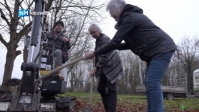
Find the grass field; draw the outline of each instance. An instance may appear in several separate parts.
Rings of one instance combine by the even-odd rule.
[[[118,95],[117,108],[117,112],[145,112],[147,108],[146,96],[142,96],[124,95]],[[187,98],[185,99],[181,98],[177,98],[179,99],[169,100],[164,99],[165,112],[199,112],[199,99],[197,98]],[[69,93],[65,93],[64,96],[68,96],[67,95],[71,96],[75,96],[77,100],[77,104],[81,106],[78,107],[78,109],[83,108],[87,108],[89,100],[89,93],[71,92],[67,92]],[[104,112],[102,102],[100,95],[98,93],[94,93],[93,95],[92,106],[96,112]]]

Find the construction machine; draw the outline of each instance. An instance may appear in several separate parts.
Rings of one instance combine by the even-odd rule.
[[[70,112],[75,109],[75,97],[71,96],[57,96],[66,92],[66,81],[60,79],[58,75],[55,75],[57,71],[62,69],[68,65],[65,65],[55,69],[54,66],[54,58],[52,54],[54,47],[53,45],[47,42],[46,34],[48,31],[47,22],[44,22],[46,15],[33,15],[33,22],[32,26],[31,35],[29,39],[28,50],[27,62],[22,62],[21,69],[23,74],[17,89],[12,95],[12,97],[8,97],[8,99],[0,100],[0,111],[3,112],[59,112]],[[45,4],[48,0],[34,0],[35,4],[34,12],[41,12],[45,11]],[[81,58],[72,63],[79,61],[84,58]]]

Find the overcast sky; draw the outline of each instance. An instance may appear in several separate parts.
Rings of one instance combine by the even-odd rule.
[[[135,5],[143,9],[145,15],[146,15],[157,25],[171,36],[177,44],[180,43],[181,40],[185,35],[191,37],[197,36],[199,39],[199,0],[127,0],[125,1],[129,4]],[[102,29],[105,34],[112,38],[114,35],[116,31],[114,28],[115,22],[115,20],[110,17],[108,11],[106,14],[102,13],[103,15],[107,15],[107,19],[104,20],[102,25],[101,23],[100,25]],[[21,78],[22,74],[20,68],[22,61],[22,55],[19,55],[16,59],[15,61],[14,68],[12,75],[12,77],[19,78]],[[2,82],[6,53],[6,49],[0,49],[1,54],[0,57],[0,85]],[[101,1],[105,1],[107,0],[103,0]]]
[[[126,2],[130,4],[135,5],[143,9],[145,15],[146,15],[157,25],[166,32],[173,38],[176,43],[179,43],[182,38],[186,35],[191,37],[199,35],[199,0],[126,0]],[[115,26],[115,21],[108,15],[109,17],[105,25],[101,25],[103,32],[107,34],[108,36],[113,37],[115,32],[113,28],[114,24]]]

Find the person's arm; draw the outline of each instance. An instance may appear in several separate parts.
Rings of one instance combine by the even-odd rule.
[[[63,62],[64,62],[68,60],[68,52],[70,48],[71,50],[71,46],[70,41],[67,36],[64,35],[63,39],[62,37],[63,44],[62,48],[63,58]]]
[[[112,50],[117,49],[119,48],[122,41],[126,38],[127,38],[128,35],[130,31],[134,28],[134,24],[135,24],[133,19],[132,19],[130,15],[126,15],[128,16],[124,17],[119,26],[118,30],[112,40],[108,43],[102,47],[95,51],[94,52],[94,53],[96,56],[100,55],[105,54]],[[122,46],[125,48],[126,47],[127,49],[127,46],[126,45]]]
[[[66,45],[69,51],[71,48],[71,44],[69,38],[67,43],[66,41]]]
[[[116,48],[119,50],[129,50],[130,49],[128,45],[126,43],[122,43]]]
[[[64,44],[64,47],[66,44],[67,50],[71,49],[71,46],[69,38],[65,35],[63,34],[62,40]]]

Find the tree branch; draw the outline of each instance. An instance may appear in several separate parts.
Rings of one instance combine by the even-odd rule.
[[[54,14],[55,18],[54,16],[55,20],[54,18],[54,24],[57,20],[57,17],[58,13],[62,6],[62,2],[61,1],[57,1],[56,5],[57,3],[56,7],[57,6],[55,10],[55,16]],[[60,19],[59,17],[58,19]]]
[[[45,7],[45,11],[51,10],[50,9],[51,5],[52,5],[53,0],[48,0],[48,2]]]
[[[63,10],[68,9],[66,8],[73,7],[74,8],[75,7],[81,9],[86,9],[87,10],[91,8],[91,7],[87,6],[74,6],[70,5],[72,6],[69,5],[68,6],[56,7],[52,7],[49,9],[55,9],[59,8]],[[92,8],[93,8],[94,7],[92,7]],[[97,9],[97,8],[96,7],[96,9]]]
[[[27,9],[31,9],[29,8],[33,5],[34,1],[35,0],[30,1],[32,2],[29,1],[29,3],[26,3],[27,7]],[[24,0],[23,0],[20,2],[20,6],[21,4]]]
[[[0,35],[0,40],[6,48],[7,46],[8,48],[8,43],[4,40],[1,34]]]
[[[13,14],[14,12],[13,17],[11,20],[11,24],[12,24],[16,27],[17,27],[19,19],[21,18],[19,16],[18,18],[18,13],[19,7],[21,3],[21,2],[18,1],[20,0],[16,0],[14,6],[14,10]],[[15,27],[15,29],[16,29],[16,28]]]
[[[8,10],[10,18],[12,18],[12,13],[9,6],[8,7],[7,0],[4,0],[6,6],[4,7]]]
[[[2,19],[5,20],[5,21],[10,28],[10,23],[6,17],[5,16],[1,8],[0,7],[0,11]]]
[[[59,15],[61,15],[60,17],[61,19],[66,12],[67,10],[67,8]],[[67,7],[68,6],[71,4],[72,0],[68,3]]]
[[[29,23],[21,30],[20,31],[17,35],[17,41],[21,41],[20,40],[22,37],[23,36],[29,33],[31,29],[32,21]]]
[[[15,52],[16,57],[22,53],[20,52],[22,51],[18,50]]]

